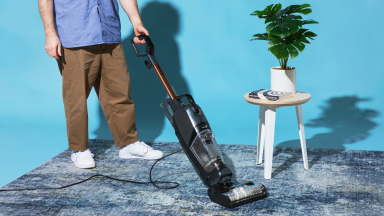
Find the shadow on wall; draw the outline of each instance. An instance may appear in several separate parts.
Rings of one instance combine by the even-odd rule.
[[[345,145],[364,140],[370,136],[370,131],[378,125],[372,121],[372,118],[376,117],[380,114],[376,111],[371,109],[362,109],[357,106],[359,102],[371,101],[367,98],[359,98],[356,96],[345,96],[343,97],[335,97],[328,100],[324,106],[320,107],[323,111],[320,117],[315,119],[310,120],[310,123],[306,124],[305,127],[312,127],[316,128],[320,127],[324,127],[330,130],[328,133],[322,133],[314,135],[311,139],[306,139],[307,148],[343,149],[345,149]],[[274,176],[286,169],[298,161],[302,160],[302,154],[294,155],[277,168],[271,175]],[[280,147],[287,147],[300,146],[300,139],[283,142],[277,145]],[[308,154],[309,169],[322,158],[317,155],[312,155]]]
[[[345,96],[343,97],[337,97],[329,99],[324,106],[320,107],[323,112],[319,118],[310,120],[310,123],[306,124],[305,127],[311,127],[315,128],[322,127],[328,128],[331,132],[317,134],[310,139],[307,139],[307,147],[310,148],[344,149],[345,149],[344,145],[353,143],[364,140],[370,136],[370,131],[378,125],[371,119],[378,116],[378,112],[370,109],[361,109],[356,105],[360,102],[370,101],[370,99],[364,98],[359,98],[355,96]],[[291,146],[300,146],[300,139],[279,143],[278,146],[284,147]]]
[[[144,63],[145,57],[140,58],[136,56],[130,43],[131,39],[135,36],[133,32],[122,41],[123,46],[130,75],[131,83],[132,99],[135,104],[135,113],[139,139],[146,141],[153,141],[161,134],[166,120],[165,116],[160,108],[160,105],[164,99],[168,97],[156,73],[153,69],[147,69]],[[181,69],[179,52],[179,48],[176,41],[176,37],[180,29],[180,17],[178,12],[170,3],[152,2],[145,5],[140,12],[142,20],[146,29],[148,30],[155,47],[155,55],[161,67],[177,95],[190,93],[188,85],[181,73]],[[99,106],[100,127],[93,133],[98,137],[95,139],[113,139],[110,132],[101,107]],[[144,44],[138,48],[144,51]]]

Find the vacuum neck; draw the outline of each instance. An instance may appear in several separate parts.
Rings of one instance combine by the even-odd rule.
[[[159,65],[153,65],[154,68],[164,87],[167,93],[172,100],[176,97],[176,96],[171,86],[168,81]]]

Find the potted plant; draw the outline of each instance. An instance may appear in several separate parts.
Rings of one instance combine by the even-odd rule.
[[[309,24],[318,24],[318,22],[311,20],[304,20],[299,14],[307,15],[312,12],[309,4],[296,5],[292,5],[282,9],[282,4],[271,4],[261,11],[256,10],[250,15],[257,16],[261,19],[265,19],[266,29],[266,33],[258,34],[253,35],[254,39],[250,40],[268,40],[268,49],[279,61],[281,67],[271,67],[271,90],[291,92],[294,94],[296,93],[296,68],[287,66],[288,58],[293,59],[297,57],[299,53],[303,52],[305,45],[310,43],[307,38],[314,40],[317,35],[307,29],[303,28],[304,25]]]

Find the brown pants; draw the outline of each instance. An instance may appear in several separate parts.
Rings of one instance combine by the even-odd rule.
[[[64,48],[61,57],[58,62],[63,82],[62,88],[67,128],[67,132],[69,148],[75,151],[83,151],[88,149],[88,128],[87,99],[92,88],[94,87],[105,115],[114,140],[118,147],[124,146],[138,141],[134,109],[134,104],[131,99],[130,88],[130,80],[122,45],[120,44],[104,44],[75,48]]]

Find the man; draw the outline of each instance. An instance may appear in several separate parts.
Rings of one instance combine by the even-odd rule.
[[[155,150],[138,140],[135,119],[134,104],[131,100],[129,75],[121,42],[119,10],[117,0],[39,0],[39,10],[43,22],[46,38],[45,48],[49,56],[55,58],[58,63],[63,82],[62,86],[69,148],[75,151],[70,157],[77,168],[95,168],[95,163],[92,154],[88,148],[88,126],[87,105],[86,101],[91,90],[94,86],[117,148],[120,147],[119,154],[120,158],[160,159],[163,155],[162,151]],[[136,36],[143,34],[149,35],[141,21],[136,0],[120,0],[121,5],[130,18]],[[134,42],[142,45],[144,42],[135,37]]]

